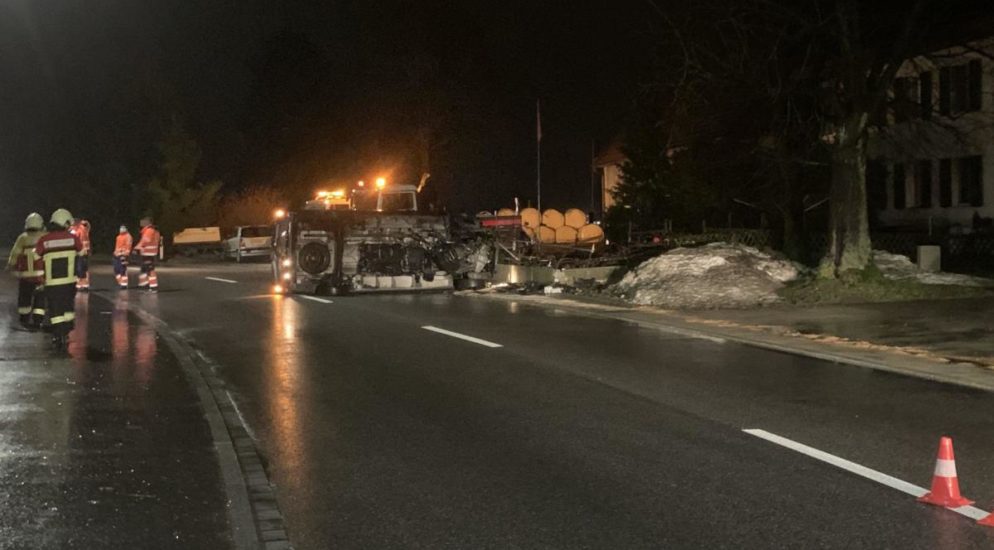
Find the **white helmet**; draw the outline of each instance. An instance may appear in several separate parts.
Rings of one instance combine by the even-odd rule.
[[[27,231],[35,231],[43,229],[44,225],[44,221],[42,216],[36,212],[32,212],[32,213],[28,215],[25,221],[24,229]]]
[[[72,214],[67,210],[63,208],[59,208],[53,212],[50,219],[50,223],[59,227],[65,228],[72,224],[73,219]]]
[[[121,225],[119,229],[119,233],[126,233],[128,230],[126,226],[125,225]]]

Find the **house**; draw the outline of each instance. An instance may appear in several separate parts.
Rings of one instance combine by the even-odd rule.
[[[944,49],[905,61],[899,70],[893,87],[890,108],[879,116],[886,117],[886,124],[870,135],[867,171],[867,190],[871,219],[878,228],[959,232],[967,233],[973,230],[977,218],[994,218],[994,37]]]
[[[622,143],[621,139],[615,139],[594,158],[594,167],[600,175],[601,185],[601,204],[603,213],[615,204],[613,193],[622,179],[622,166],[628,160],[622,149]]]

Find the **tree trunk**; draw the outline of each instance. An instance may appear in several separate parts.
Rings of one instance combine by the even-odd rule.
[[[831,187],[829,201],[830,210],[829,233],[829,248],[819,267],[819,275],[826,277],[837,277],[848,270],[862,270],[870,263],[871,251],[868,223],[865,178],[866,160],[866,143],[859,120],[845,124],[831,149]]]

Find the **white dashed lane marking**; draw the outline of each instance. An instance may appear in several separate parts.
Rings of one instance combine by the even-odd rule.
[[[313,296],[305,295],[298,295],[300,298],[321,303],[326,304],[331,304],[334,303],[330,300],[325,299]]]
[[[493,348],[499,348],[503,345],[492,342],[474,337],[447,330],[432,326],[422,326],[423,329],[441,334],[460,339],[488,347]]]

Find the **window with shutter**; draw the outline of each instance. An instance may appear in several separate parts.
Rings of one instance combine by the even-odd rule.
[[[978,207],[983,206],[982,156],[972,156],[959,159],[960,204]]]
[[[903,164],[898,163],[893,165],[893,180],[894,202],[894,207],[897,209],[904,209],[906,206],[906,184],[905,169]]]
[[[919,101],[922,118],[927,119],[931,118],[933,108],[933,74],[930,70],[919,74]]]
[[[982,65],[980,60],[976,59],[969,62],[967,71],[968,91],[968,97],[963,110],[974,111],[982,110]]]
[[[931,160],[921,160],[916,163],[915,167],[914,182],[913,206],[924,208],[929,208],[932,204],[932,164]]]
[[[943,207],[948,207],[952,205],[952,159],[941,159],[939,162],[939,205]]]

